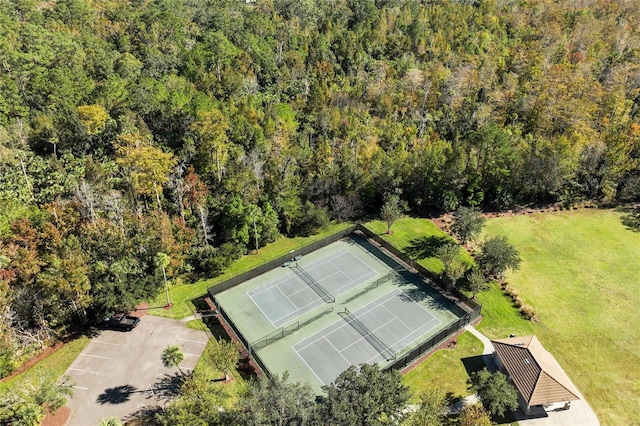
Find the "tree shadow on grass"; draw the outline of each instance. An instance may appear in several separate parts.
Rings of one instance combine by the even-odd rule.
[[[137,388],[131,385],[127,384],[128,385],[123,385],[112,388],[108,388],[101,394],[97,397],[97,402],[102,405],[108,404],[112,405],[121,404],[127,402],[130,398],[132,393],[137,392],[141,392]]]
[[[630,207],[619,209],[624,213],[621,217],[621,223],[629,230],[636,232],[640,232],[640,206],[636,206],[634,207]]]
[[[474,373],[481,371],[486,366],[484,357],[483,355],[471,356],[473,357],[462,358],[461,360],[469,378]]]
[[[410,241],[410,245],[404,248],[404,250],[412,259],[420,259],[436,257],[439,249],[451,241],[448,237],[442,236],[428,236],[414,239]]]

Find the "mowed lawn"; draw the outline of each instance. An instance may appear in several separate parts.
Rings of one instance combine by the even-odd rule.
[[[420,393],[431,387],[436,387],[446,394],[450,401],[456,401],[472,393],[467,387],[468,371],[480,371],[484,366],[482,359],[483,343],[469,332],[465,332],[457,338],[457,347],[445,349],[436,352],[403,376],[404,383],[410,387],[412,394],[411,403],[420,403]]]
[[[506,235],[522,256],[520,270],[506,275],[508,282],[517,289],[525,302],[534,308],[541,322],[532,326],[532,330],[559,362],[596,412],[603,425],[634,424],[640,411],[640,327],[637,316],[640,304],[640,234],[627,229],[621,223],[621,214],[611,210],[580,210],[496,218],[488,221],[485,230],[485,235]],[[500,321],[501,316],[487,315],[478,328],[491,338],[503,338],[513,331],[508,323]],[[485,313],[493,308],[490,302],[482,298]]]

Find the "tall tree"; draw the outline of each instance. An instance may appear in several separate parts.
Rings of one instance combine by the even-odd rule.
[[[392,425],[401,422],[405,416],[405,406],[409,397],[409,390],[402,382],[400,374],[395,370],[384,372],[376,365],[362,364],[358,367],[352,366],[338,376],[334,382],[322,388],[327,394],[321,401],[323,418],[330,424],[343,424],[368,426],[377,425]]]
[[[458,418],[460,426],[491,426],[495,423],[492,422],[489,414],[482,405],[478,404],[466,405],[460,413]]]
[[[180,397],[159,412],[155,413],[154,420],[159,424],[164,426],[187,425],[194,425],[203,426],[233,424],[234,419],[223,419],[223,415],[227,415],[223,409],[229,396],[211,377],[196,370],[194,374],[185,378],[180,389]]]
[[[481,269],[487,274],[492,274],[497,277],[502,277],[503,273],[508,269],[517,270],[519,267],[521,259],[517,250],[514,246],[510,244],[506,236],[496,236],[489,238],[482,243],[481,251],[477,257],[477,261]]]
[[[229,142],[227,132],[229,124],[227,119],[218,108],[213,110],[199,112],[197,119],[191,126],[198,138],[198,149],[203,169],[214,173],[218,183],[220,183],[229,157]]]
[[[116,147],[117,157],[116,162],[122,167],[129,179],[134,192],[137,194],[149,196],[155,196],[157,202],[158,208],[161,208],[160,195],[162,187],[168,180],[170,172],[176,164],[176,160],[173,155],[151,145],[150,140],[137,133],[124,134],[119,136]]]
[[[66,377],[61,381],[51,373],[40,368],[32,375],[24,379],[13,387],[3,390],[0,394],[0,418],[9,421],[13,424],[22,425],[39,425],[46,413],[54,413],[65,405],[68,397],[73,395],[72,385]]]
[[[456,243],[452,241],[445,244],[438,249],[437,255],[443,264],[443,274],[447,279],[447,290],[452,291],[455,287],[457,282],[464,274],[467,268],[466,263],[461,259],[460,250],[460,246]]]
[[[439,426],[445,423],[447,408],[447,401],[445,393],[442,390],[435,387],[429,387],[420,394],[420,401],[418,410],[410,415],[406,422],[403,423],[403,426]]]
[[[264,378],[251,384],[246,395],[241,400],[238,406],[238,410],[235,414],[237,423],[249,426],[276,425],[295,425],[302,426],[315,424],[315,411],[316,407],[314,394],[310,386],[306,383],[289,382],[289,373],[285,372],[282,376],[275,376],[268,380]]]
[[[461,242],[465,244],[469,241],[473,241],[481,232],[485,223],[485,219],[477,208],[469,207],[464,207],[460,206],[454,213],[454,220],[451,227],[453,232],[457,235]]]
[[[391,234],[391,227],[395,221],[401,217],[403,213],[403,209],[401,203],[400,196],[395,193],[388,193],[385,197],[383,205],[380,212],[380,215],[387,224],[387,234]]]
[[[469,288],[472,292],[472,298],[476,300],[477,293],[483,291],[487,290],[489,288],[487,280],[483,272],[477,268],[473,268],[470,272],[467,277],[469,284]]]
[[[229,374],[233,368],[235,368],[240,357],[240,352],[238,346],[232,342],[230,342],[223,340],[218,340],[216,344],[212,345],[212,348],[209,353],[210,360],[213,367],[224,374],[224,379],[229,380]]]
[[[503,416],[507,410],[514,411],[518,406],[517,390],[512,385],[508,383],[505,375],[500,372],[493,374],[485,368],[483,370],[473,373],[470,379],[470,386],[476,391],[484,406],[494,415]]]

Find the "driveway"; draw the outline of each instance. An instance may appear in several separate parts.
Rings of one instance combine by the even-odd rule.
[[[125,420],[137,412],[154,407],[163,406],[175,397],[176,385],[179,374],[177,368],[165,368],[161,361],[161,353],[168,345],[179,345],[185,357],[179,368],[186,372],[193,370],[209,339],[204,331],[189,329],[181,321],[146,315],[134,330],[127,332],[105,330],[95,337],[73,363],[65,373],[75,383],[73,396],[67,404],[71,411],[67,426],[85,426],[96,425],[106,417],[113,416]]]

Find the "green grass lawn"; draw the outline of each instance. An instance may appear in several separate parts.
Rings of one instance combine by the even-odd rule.
[[[611,210],[581,210],[496,218],[487,221],[485,235],[506,235],[522,255],[522,263],[519,271],[507,274],[508,283],[517,289],[525,302],[534,308],[541,322],[537,324],[514,320],[505,303],[498,301],[492,292],[482,293],[479,298],[484,305],[484,319],[478,328],[491,338],[506,337],[511,333],[522,334],[535,333],[548,350],[553,354],[594,409],[603,425],[634,424],[640,411],[640,329],[635,318],[640,304],[640,270],[637,263],[640,258],[640,235],[625,228],[620,222],[621,214]]]
[[[349,227],[349,223],[332,224],[320,233],[309,237],[281,238],[270,244],[260,249],[258,254],[253,253],[246,255],[231,265],[225,273],[217,277],[198,281],[192,284],[175,285],[169,288],[169,297],[173,306],[169,309],[157,308],[153,307],[163,307],[166,303],[166,297],[164,292],[160,293],[154,300],[150,301],[150,314],[177,319],[185,318],[193,314],[194,306],[191,301],[206,294],[207,288],[212,286],[232,277],[287,254],[292,250],[298,249]]]
[[[441,274],[443,269],[443,264],[437,257],[437,249],[445,243],[449,241],[454,241],[449,235],[442,231],[432,222],[426,219],[420,218],[403,217],[395,222],[391,228],[392,234],[387,234],[387,226],[386,222],[380,220],[376,220],[365,223],[365,227],[378,234],[395,246],[405,252],[413,259],[433,273],[437,274]],[[471,256],[465,251],[461,249],[461,256],[464,261],[469,264],[473,263]]]
[[[467,387],[468,371],[476,371],[481,369],[484,365],[481,358],[483,347],[482,343],[472,334],[465,332],[457,338],[458,344],[456,348],[440,350],[403,376],[404,383],[410,387],[412,395],[411,402],[418,404],[420,393],[430,387],[436,387],[447,394],[451,403],[471,394]]]
[[[235,369],[228,374],[232,377],[232,380],[228,382],[218,382],[214,385],[221,388],[224,392],[226,396],[225,401],[225,407],[229,409],[233,408],[236,404],[239,396],[245,391],[248,385],[239,373]],[[198,374],[202,374],[206,377],[213,379],[224,378],[224,374],[213,367],[211,363],[211,357],[210,353],[215,346],[218,345],[218,340],[212,337],[208,342],[203,353],[196,366],[195,370]]]
[[[43,371],[56,377],[61,377],[71,364],[88,344],[91,340],[85,336],[80,337],[63,345],[63,347],[37,363],[32,367],[21,374],[0,383],[0,393],[16,387],[17,386],[35,376],[39,371]]]

